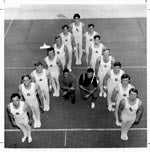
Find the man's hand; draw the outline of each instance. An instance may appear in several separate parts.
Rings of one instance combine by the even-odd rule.
[[[66,91],[62,93],[64,97],[67,93],[67,91]]]
[[[85,97],[86,99],[90,97],[90,94],[86,94]]]
[[[90,91],[89,92],[90,95],[93,94],[94,91],[92,90]]]
[[[70,90],[74,91],[76,89],[74,87],[70,87]]]

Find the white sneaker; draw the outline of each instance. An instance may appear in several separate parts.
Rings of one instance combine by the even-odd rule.
[[[112,111],[115,111],[115,108],[112,108]]]
[[[72,72],[72,70],[73,69],[69,68],[69,71]]]
[[[106,97],[107,96],[106,92],[103,92],[103,97]]]
[[[56,92],[54,92],[53,94],[54,98],[56,96]]]
[[[93,102],[92,101],[91,106],[92,109],[95,108],[95,103]]]
[[[37,126],[37,128],[40,128],[41,127],[41,123],[42,122],[38,121]]]
[[[79,65],[77,60],[75,63],[77,65]]]
[[[28,138],[28,143],[31,143],[32,141],[32,137],[30,135]]]
[[[81,65],[82,64],[80,60],[78,63],[78,65]]]
[[[27,137],[28,136],[24,136],[21,141],[24,142],[25,142],[25,141]]]
[[[123,140],[127,141],[128,139],[128,137],[126,133],[122,133],[121,136],[121,140]]]
[[[34,128],[38,128],[38,125],[36,121],[34,123]]]
[[[110,106],[108,106],[108,111],[112,111],[112,107]]]
[[[116,125],[119,126],[121,126],[121,123],[118,121],[116,121]]]
[[[48,107],[47,106],[46,111],[49,111],[51,109]]]
[[[102,92],[101,93],[100,91],[99,96],[102,97]]]
[[[46,49],[51,47],[45,43],[44,42],[43,46],[40,46],[40,49]]]
[[[60,95],[59,91],[56,92],[56,97],[59,97]]]

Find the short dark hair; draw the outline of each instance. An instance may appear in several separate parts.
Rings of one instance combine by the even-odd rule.
[[[125,73],[125,75],[124,73],[121,77],[121,80],[126,79],[130,80],[130,76],[129,75]]]
[[[60,38],[61,40],[61,36],[59,35],[55,37],[55,41],[56,40]]]
[[[43,66],[43,63],[40,61],[39,61],[35,63],[34,64],[35,67],[42,65],[40,66]]]
[[[73,19],[77,18],[76,17],[80,19],[80,15],[78,14],[74,14]]]
[[[98,38],[101,39],[100,35],[96,35],[95,34],[94,39]]]
[[[11,100],[16,97],[18,97],[20,100],[21,96],[18,94],[20,93],[13,93],[10,98]]]
[[[63,74],[67,72],[68,73],[69,73],[69,69],[65,68],[63,71]]]
[[[23,81],[25,77],[28,77],[30,81],[31,77],[29,74],[26,74],[21,77],[21,81]]]
[[[87,71],[87,73],[94,73],[94,69],[92,68],[88,68]]]
[[[108,51],[109,51],[110,54],[110,49],[108,47],[104,47],[106,48],[103,48],[102,52],[103,50],[103,52]]]
[[[88,28],[91,27],[95,28],[94,27],[94,24],[88,24]]]
[[[69,26],[66,24],[62,26],[62,29],[66,28],[69,29]]]
[[[119,62],[115,62],[114,65],[115,66],[117,66],[121,67],[121,63],[118,61]]]
[[[55,52],[54,51],[54,49],[55,48],[51,47],[47,49],[47,53],[51,51]]]
[[[136,93],[138,96],[138,90],[136,88],[132,88],[129,90],[129,94],[132,92]]]

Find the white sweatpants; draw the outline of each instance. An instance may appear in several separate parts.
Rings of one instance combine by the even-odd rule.
[[[97,75],[99,79],[99,82],[100,92],[104,93],[102,92],[104,92],[103,85],[103,81],[105,76],[108,71],[104,71],[100,70],[98,71],[98,75]]]
[[[76,50],[75,52],[76,64],[81,64],[82,54],[83,54],[82,45],[82,37],[81,36],[79,37],[80,36],[75,36]]]
[[[31,101],[26,101],[27,103],[27,105],[28,103],[31,109],[32,110],[34,123],[37,124],[41,123],[40,117],[40,113],[39,104],[37,100],[38,99],[35,99]]]
[[[41,89],[42,91],[42,93],[44,101],[44,111],[49,109],[50,107],[50,97],[48,88],[46,87],[45,89]]]
[[[28,118],[25,118],[21,120],[17,120],[16,118],[15,122],[16,124],[20,129],[23,133],[23,136],[26,137],[31,137],[31,126],[27,123],[29,122]]]
[[[67,67],[70,71],[72,68],[72,47],[70,46],[66,46],[68,47],[68,50],[69,58]]]
[[[60,92],[60,88],[59,77],[59,73],[51,73],[52,86],[54,90],[54,91],[58,96]]]
[[[122,111],[121,119],[122,117],[121,128],[121,135],[127,135],[127,134],[129,130],[133,124],[136,118],[135,114],[134,116],[130,116],[123,112]]]

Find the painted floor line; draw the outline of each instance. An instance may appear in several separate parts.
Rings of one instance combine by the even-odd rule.
[[[9,30],[9,29],[11,26],[18,11],[19,11],[19,7],[18,7],[15,12],[11,20],[5,33],[4,38],[5,38]]]
[[[71,131],[119,131],[122,129],[120,128],[92,128],[94,129],[89,128],[85,129],[87,128],[77,128],[75,129],[32,129],[32,131],[38,131],[36,132],[43,131],[44,132],[51,131],[49,132],[56,131],[54,132],[59,131],[66,131],[64,132]],[[12,132],[21,131],[19,129],[5,129],[5,132]],[[147,130],[147,128],[132,128],[129,130],[135,130],[133,131],[138,130]]]
[[[67,131],[65,131],[65,135],[64,144],[65,148],[66,146],[67,142],[66,144],[67,138]]]
[[[34,69],[34,67],[5,67],[6,70],[17,70],[30,69]],[[145,69],[148,67],[146,66],[125,66],[121,68],[125,69]],[[71,67],[74,69],[84,69],[88,67],[86,67]]]

